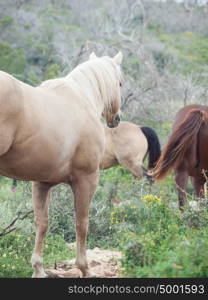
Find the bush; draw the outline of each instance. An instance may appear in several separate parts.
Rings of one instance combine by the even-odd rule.
[[[17,49],[10,46],[8,43],[4,42],[0,42],[0,54],[1,52],[0,59],[0,69],[11,74],[13,74],[16,76],[18,76],[18,74],[23,81],[24,78],[24,74],[26,70],[27,65],[27,61],[26,57],[21,49]]]
[[[46,69],[44,73],[44,80],[57,78],[60,77],[61,71],[60,65],[59,65],[55,63],[51,64],[49,64]]]
[[[196,213],[192,211],[189,215],[199,219],[197,229],[193,230],[193,225],[195,229],[196,221],[184,222],[188,216],[188,213],[182,214],[179,212],[173,213],[167,205],[162,204],[155,206],[155,204],[145,208],[146,212],[146,219],[142,223],[143,229],[140,224],[135,225],[135,230],[124,235],[123,240],[121,244],[121,248],[124,253],[123,266],[125,271],[125,275],[131,277],[208,277],[208,266],[206,256],[208,242],[207,231],[207,220],[208,214],[204,212]]]
[[[32,236],[24,235],[18,232],[14,232],[0,238],[0,277],[9,278],[14,277],[18,278],[23,277],[31,277],[33,272],[30,261],[34,245],[34,235]],[[53,267],[56,261],[63,261],[74,255],[74,252],[69,253],[69,251],[64,240],[59,236],[50,234],[45,240],[44,257],[44,262],[45,268],[49,267]]]
[[[23,235],[18,232],[14,232],[0,238],[0,266],[1,264],[0,273],[0,277],[6,278],[17,277],[15,278],[26,277],[32,277],[32,269],[30,261],[34,244],[34,236]],[[46,239],[45,243],[44,256],[44,263],[46,268],[50,266],[54,266],[54,261],[61,261],[65,260],[69,258],[69,252],[65,242],[60,236],[54,235],[49,235]],[[72,252],[71,255],[75,253]]]
[[[5,15],[1,13],[0,14],[0,29],[3,30],[8,26],[12,24],[14,20],[13,19],[11,16]]]

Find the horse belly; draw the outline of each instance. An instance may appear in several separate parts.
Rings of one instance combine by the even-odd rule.
[[[45,144],[45,146],[40,144],[38,145],[33,145],[34,148],[28,147],[24,149],[17,147],[8,151],[5,155],[0,156],[0,175],[6,176],[11,178],[15,178],[20,180],[35,181],[53,181],[51,182],[65,181],[70,172],[70,151],[65,152],[65,154],[61,153],[61,151],[56,151],[60,148],[55,149],[53,148],[57,148],[53,145]]]

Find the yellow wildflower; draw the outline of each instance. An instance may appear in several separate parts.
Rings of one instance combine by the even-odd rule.
[[[160,206],[161,202],[161,198],[151,194],[149,194],[145,196],[141,199],[149,206],[156,204],[159,204]]]

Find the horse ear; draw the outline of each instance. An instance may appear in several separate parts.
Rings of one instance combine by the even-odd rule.
[[[96,59],[97,57],[94,52],[92,52],[89,57],[89,60]]]
[[[119,51],[117,55],[116,54],[113,59],[119,66],[122,62],[123,56],[122,52]]]

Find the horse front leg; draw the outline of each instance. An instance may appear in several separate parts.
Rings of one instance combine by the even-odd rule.
[[[179,208],[182,212],[183,211],[187,201],[186,192],[186,188],[188,180],[188,173],[186,171],[178,169],[176,169],[175,172],[175,180],[178,192]]]
[[[46,183],[37,182],[33,182],[32,190],[32,194],[34,210],[34,217],[36,229],[36,232],[35,245],[31,260],[32,267],[34,268],[34,272],[32,276],[32,277],[39,278],[45,277],[47,276],[44,270],[43,265],[42,253],[43,245],[43,241],[47,231],[48,227],[48,208],[50,193],[50,187],[52,186]]]
[[[88,265],[86,257],[86,241],[88,229],[89,217],[89,205],[97,186],[99,177],[99,169],[95,172],[90,174],[77,173],[75,179],[71,185],[74,195],[74,201],[76,220],[76,243],[77,249],[76,258],[76,262],[77,267],[81,270],[83,277],[91,277],[94,275],[90,271]]]

